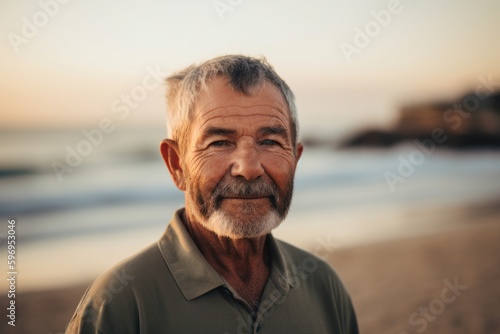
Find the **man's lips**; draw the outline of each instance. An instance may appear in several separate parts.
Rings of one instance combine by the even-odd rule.
[[[253,200],[264,199],[268,199],[271,197],[269,196],[253,196],[249,197],[222,197],[222,199],[226,199],[241,200]]]
[[[220,208],[220,205],[225,202],[229,205],[244,205],[245,203],[249,204],[258,205],[263,205],[267,204],[276,209],[277,208],[277,204],[275,196],[271,194],[267,195],[253,196],[223,196],[217,197],[216,204],[215,204],[217,208]]]

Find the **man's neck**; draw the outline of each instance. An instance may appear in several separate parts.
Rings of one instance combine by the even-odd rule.
[[[252,308],[256,309],[270,272],[270,256],[266,246],[266,236],[255,238],[231,239],[226,237],[222,237],[207,229],[200,224],[191,221],[184,212],[183,218],[183,222],[196,245],[209,263]]]

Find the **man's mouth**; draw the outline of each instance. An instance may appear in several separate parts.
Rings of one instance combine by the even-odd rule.
[[[241,205],[245,203],[249,204],[252,203],[258,205],[264,204],[265,203],[269,204],[272,208],[277,209],[278,206],[275,195],[267,194],[266,195],[250,196],[221,196],[217,198],[214,204],[216,209],[220,209],[223,202],[227,201],[228,205],[230,203]]]
[[[269,196],[232,196],[230,197],[223,197],[223,199],[243,200],[255,200],[264,199],[268,199],[271,197]]]

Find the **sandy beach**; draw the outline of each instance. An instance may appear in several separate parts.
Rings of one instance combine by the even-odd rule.
[[[335,250],[329,258],[350,292],[357,311],[361,333],[393,333],[397,334],[420,333],[458,334],[463,333],[500,333],[500,316],[498,312],[500,305],[500,242],[500,222],[497,213],[470,217],[470,222],[451,231],[435,233],[430,235]],[[24,293],[19,293],[16,300],[17,308],[16,328],[8,326],[5,318],[0,325],[0,332],[24,334],[39,333],[55,334],[62,333],[87,286],[75,286],[70,288]],[[4,311],[6,305],[0,305]]]
[[[455,231],[428,236],[359,247],[354,249],[339,250],[333,257],[332,264],[340,274],[352,296],[357,311],[361,333],[392,333],[396,334],[419,333],[459,334],[500,333],[500,259],[498,255],[500,251],[500,223],[498,216],[487,219],[480,223],[471,220],[470,225]],[[457,292],[451,292],[450,286],[458,285]]]

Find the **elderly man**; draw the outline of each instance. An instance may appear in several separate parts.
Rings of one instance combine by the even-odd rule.
[[[292,198],[294,173],[303,148],[298,141],[296,108],[292,91],[265,60],[241,56],[223,56],[186,69],[168,78],[168,121],[170,137],[160,144],[161,153],[175,185],[185,193],[185,207],[176,212],[159,241],[113,268],[94,282],[83,297],[65,333],[125,334],[135,333],[358,333],[357,322],[350,298],[335,272],[323,261],[306,252],[274,238],[271,233],[286,217]]]

